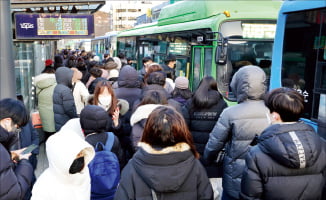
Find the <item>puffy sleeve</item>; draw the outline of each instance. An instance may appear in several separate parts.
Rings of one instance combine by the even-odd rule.
[[[232,133],[231,131],[232,127],[229,121],[229,117],[227,112],[224,112],[227,110],[224,110],[221,115],[219,119],[216,123],[213,129],[210,134],[209,139],[205,147],[203,158],[209,163],[216,159],[218,152],[222,150],[225,144]]]
[[[130,161],[123,170],[121,176],[120,182],[117,190],[115,194],[114,200],[134,200],[135,198],[135,193],[134,189],[135,187],[133,184],[133,180],[131,177],[130,170]]]
[[[260,147],[254,146],[248,153],[246,157],[246,167],[243,173],[242,179],[241,182],[241,191],[240,195],[241,199],[261,199],[261,198],[263,191],[263,184],[260,176],[259,169],[257,166],[257,159],[258,159],[255,153],[255,149]]]
[[[18,162],[18,163],[15,167],[7,150],[0,144],[0,199],[13,200],[22,199],[27,191],[30,187],[32,180],[33,173],[33,169],[31,165],[28,160],[24,159]]]

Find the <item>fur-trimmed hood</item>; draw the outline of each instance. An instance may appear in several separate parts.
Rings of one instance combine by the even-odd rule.
[[[148,144],[143,142],[139,142],[138,145],[140,147],[144,149],[147,153],[154,154],[166,154],[174,152],[182,152],[190,150],[190,146],[188,144],[184,143],[177,143],[176,145],[167,147],[159,150],[155,149],[151,146]]]
[[[189,144],[183,143],[179,143],[173,146],[167,147],[159,150],[154,148],[148,144],[140,142],[139,145],[139,150],[135,153],[133,158],[131,161],[136,171],[146,184],[151,186],[156,192],[173,192],[178,191],[193,171],[196,160],[193,154],[190,150]]]

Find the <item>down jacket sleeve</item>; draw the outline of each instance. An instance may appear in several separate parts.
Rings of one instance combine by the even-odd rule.
[[[254,199],[262,199],[260,198],[263,192],[263,187],[262,180],[260,176],[258,168],[256,164],[256,162],[257,156],[255,156],[251,151],[247,154],[246,159],[246,167],[244,170],[241,183],[241,189],[240,198],[243,199],[249,200]],[[257,145],[256,147],[252,147],[254,148],[258,148]]]
[[[129,171],[133,170],[130,165],[126,165],[121,174],[121,177],[119,185],[117,190],[115,194],[114,200],[122,200],[120,199],[130,200],[135,199],[134,193],[135,194],[133,183],[133,177],[131,172]]]
[[[22,199],[29,188],[31,184],[32,179],[33,169],[31,165],[28,160],[24,159],[19,162],[14,169],[14,164],[11,160],[10,155],[4,147],[0,144],[0,199],[13,200]]]
[[[227,109],[222,112],[222,113],[219,119],[215,125],[211,133],[210,134],[209,139],[206,145],[203,157],[209,163],[216,159],[218,152],[223,149],[228,138],[230,137],[229,134],[233,134],[231,132],[231,123],[230,125],[229,120],[228,113],[224,111],[228,110]]]

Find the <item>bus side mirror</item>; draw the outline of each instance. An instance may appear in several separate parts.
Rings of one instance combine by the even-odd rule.
[[[220,32],[219,35],[218,44],[216,48],[215,60],[216,64],[223,65],[225,65],[227,61],[227,46],[228,42],[226,37],[225,39]]]

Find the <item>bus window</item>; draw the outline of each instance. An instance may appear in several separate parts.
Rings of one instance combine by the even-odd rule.
[[[275,20],[244,20],[240,21],[228,21],[222,24],[220,30],[222,34],[228,41],[228,50],[227,63],[224,65],[219,65],[217,71],[217,76],[219,80],[219,91],[228,99],[235,102],[235,99],[229,86],[233,76],[242,66],[251,65],[255,65],[260,67],[266,72],[266,85],[269,85],[271,69],[271,65],[273,42],[273,38],[275,34],[276,24]]]
[[[323,116],[324,111],[320,107],[320,103],[323,102],[324,96],[326,92],[325,72],[326,64],[326,60],[323,55],[325,50],[326,28],[319,22],[322,18],[322,10],[316,10],[314,11],[306,11],[288,14],[285,28],[283,52],[282,71],[282,86],[293,88],[303,95],[305,99],[305,109],[304,118],[318,120],[319,116]]]

